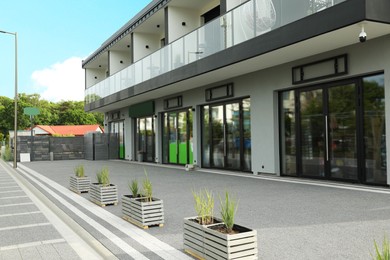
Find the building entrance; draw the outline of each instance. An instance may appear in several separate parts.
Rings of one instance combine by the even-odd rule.
[[[192,125],[192,113],[191,109],[184,110],[164,113],[163,116],[163,163],[178,164],[192,164],[193,160]]]
[[[155,134],[154,127],[155,123],[154,116],[149,117],[139,118],[136,119],[136,138],[135,136],[136,144],[136,153],[138,160],[149,162],[155,162]]]
[[[384,92],[383,74],[307,88],[287,91],[281,93],[281,116],[280,120],[281,130],[281,150],[282,174],[296,176],[329,179],[337,179],[362,183],[385,184],[387,179],[386,162]]]
[[[119,148],[119,159],[124,159],[125,157],[125,149],[124,130],[124,121],[117,121],[115,122],[111,122],[110,125],[110,133],[113,133],[118,134]]]
[[[251,148],[250,117],[250,98],[243,99],[231,102],[227,102],[204,106],[202,110],[202,117],[203,121],[202,128],[202,166],[204,167],[236,170],[251,171]]]

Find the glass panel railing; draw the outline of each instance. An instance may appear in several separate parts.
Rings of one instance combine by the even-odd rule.
[[[175,69],[180,67],[184,65],[184,38],[186,37],[182,37],[171,44],[168,46],[171,47],[172,59],[172,68]]]
[[[177,40],[102,81],[85,90],[85,102],[90,103],[115,93],[121,90],[126,89],[142,82],[198,60],[243,42],[309,15],[319,12],[336,4],[346,1],[347,0],[251,0],[239,6],[225,14]]]

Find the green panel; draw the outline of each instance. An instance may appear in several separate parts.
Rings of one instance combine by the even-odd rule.
[[[155,111],[154,102],[155,101],[148,101],[146,102],[145,102],[133,105],[129,107],[129,117],[136,118],[144,117],[153,115]]]
[[[122,143],[119,148],[120,149],[119,152],[119,157],[120,159],[124,159],[125,149],[124,145]]]
[[[176,142],[171,142],[169,146],[169,163],[177,163],[177,146]]]
[[[187,143],[185,142],[181,142],[179,145],[179,163],[182,164],[187,164]]]

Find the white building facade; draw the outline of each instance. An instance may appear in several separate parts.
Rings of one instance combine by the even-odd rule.
[[[389,185],[390,174],[387,168],[387,128],[390,112],[385,100],[389,100],[390,72],[390,2],[386,0],[200,0],[155,0],[115,33],[83,62],[86,80],[85,93],[86,111],[105,113],[105,131],[118,133],[120,137],[120,158],[127,160],[137,160],[141,154],[142,161],[163,164],[195,164],[199,167],[246,172],[250,174],[270,173],[280,176],[291,176],[345,181],[376,185]]]

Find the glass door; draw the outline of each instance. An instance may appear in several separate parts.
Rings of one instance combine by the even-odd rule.
[[[151,117],[139,118],[136,119],[137,124],[136,125],[136,154],[142,158],[142,161],[150,162],[154,162],[155,154],[155,141],[154,122],[154,118],[152,115]]]
[[[387,183],[387,161],[385,112],[384,73],[370,76],[361,77],[342,82],[326,84],[310,88],[284,91],[280,93],[280,134],[281,168],[281,175],[310,177],[341,180],[382,185]]]
[[[352,83],[337,86],[299,91],[299,113],[300,149],[301,171],[303,176],[356,180],[358,179],[358,167],[357,130],[356,85]]]
[[[250,113],[250,98],[233,102],[203,106],[202,143],[202,163],[203,167],[218,168],[249,171],[251,170],[251,154]]]
[[[299,96],[300,104],[300,121],[299,119],[301,134],[301,155],[302,175],[307,176],[325,177],[325,158],[326,151],[325,124],[323,104],[323,89],[317,89],[313,90],[302,91]]]
[[[184,111],[177,111],[165,113],[163,116],[164,120],[163,133],[163,162],[173,164],[188,164],[193,162],[193,155],[192,132],[192,111],[189,109]]]
[[[358,180],[358,163],[357,132],[357,116],[356,88],[355,84],[347,84],[334,87],[328,89],[328,116],[327,120],[329,141],[328,149],[329,157],[329,174],[331,178],[337,178],[353,180]]]
[[[113,133],[118,134],[119,144],[119,159],[124,159],[125,157],[125,152],[124,133],[124,121],[119,121],[117,122],[111,122],[110,125],[110,133]]]

